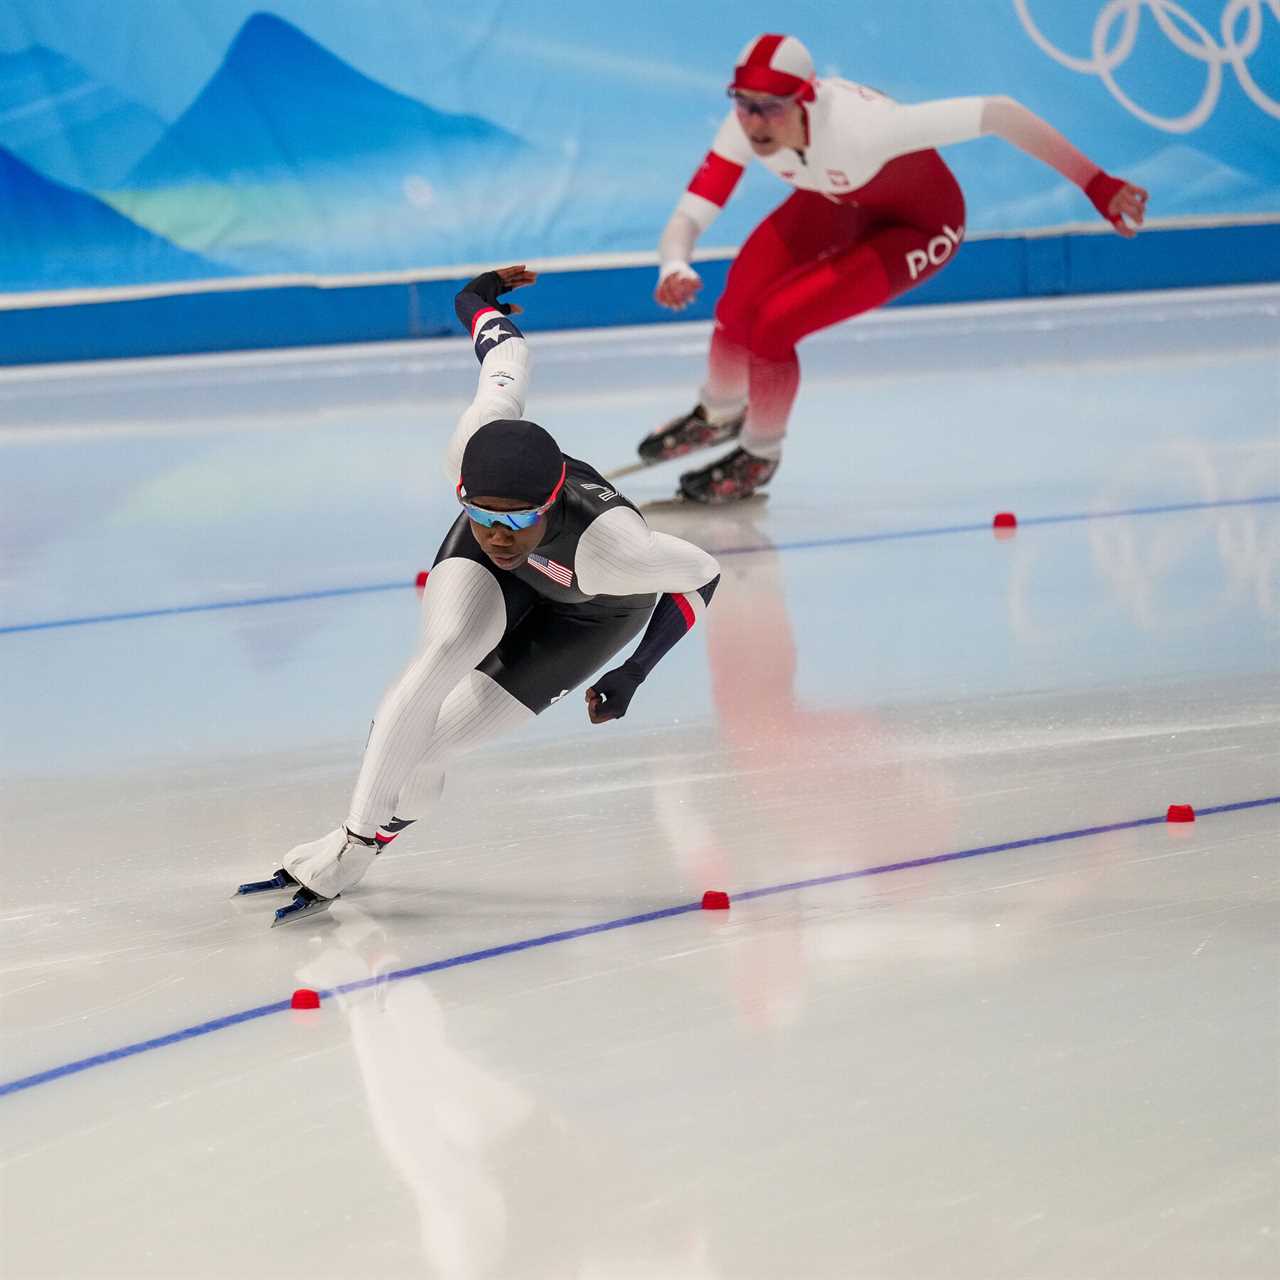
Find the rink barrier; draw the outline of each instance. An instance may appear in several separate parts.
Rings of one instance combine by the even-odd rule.
[[[455,271],[344,279],[322,277],[191,285],[165,290],[154,287],[96,291],[0,296],[0,366],[457,336],[452,297],[475,270],[461,267]],[[1280,279],[1280,219],[1264,216],[1252,221],[1155,227],[1128,241],[1105,228],[1038,233],[973,235],[944,270],[891,304],[904,306],[1162,289],[1270,283]],[[582,264],[548,263],[541,270],[535,305],[520,323],[527,332],[710,319],[735,251],[722,249],[699,257],[697,265],[706,285],[697,301],[679,314],[662,310],[651,300],[656,270],[646,255],[627,255],[619,266],[593,259]]]
[[[1000,853],[1077,840],[1110,833],[1167,824],[1167,815],[1162,812],[1156,816],[1098,825],[873,866],[730,893],[735,903]],[[701,899],[696,901],[498,945],[319,990],[320,1000],[522,952],[702,911]],[[291,999],[282,999],[64,1064],[0,1084],[0,1097],[21,1092],[82,1072],[290,1010]],[[1280,804],[1280,795],[1198,808],[1197,819]]]
[[[0,636],[33,632],[294,603],[418,588],[417,581],[400,580],[209,602],[0,625]],[[989,517],[982,522],[832,536],[823,538],[724,548],[706,548],[717,557],[768,552],[810,550],[991,531],[992,523]],[[1280,493],[1233,499],[1208,500],[1089,512],[1022,517],[1021,527],[1195,512],[1280,503]]]

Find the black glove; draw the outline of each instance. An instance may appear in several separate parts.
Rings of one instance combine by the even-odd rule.
[[[512,306],[498,301],[499,294],[510,291],[511,286],[505,284],[497,271],[488,271],[477,276],[464,286],[462,292],[469,292],[477,295],[489,306],[493,307],[505,315],[511,314]]]
[[[644,674],[627,662],[601,676],[587,692],[587,699],[590,717],[594,723],[623,718],[638,686],[643,682]]]

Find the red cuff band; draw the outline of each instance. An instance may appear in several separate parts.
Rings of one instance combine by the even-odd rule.
[[[1116,193],[1125,186],[1123,180],[1116,178],[1099,169],[1084,189],[1084,193],[1103,217],[1114,223],[1122,221],[1118,216],[1113,217],[1109,212],[1109,206]]]
[[[502,313],[493,307],[486,307],[476,313],[472,320],[471,333],[473,338],[478,327],[483,319],[491,315],[496,315],[501,316]]]

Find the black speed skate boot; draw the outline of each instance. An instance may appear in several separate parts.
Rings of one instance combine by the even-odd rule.
[[[742,429],[745,418],[745,410],[726,420],[714,423],[708,419],[704,406],[699,404],[692,411],[674,418],[645,438],[638,447],[639,458],[647,465],[653,465],[683,456],[696,450],[713,446],[738,437]]]
[[[740,447],[729,454],[699,470],[684,473],[679,480],[679,494],[687,500],[707,504],[723,504],[747,498],[772,478],[779,464],[777,459],[759,458]]]

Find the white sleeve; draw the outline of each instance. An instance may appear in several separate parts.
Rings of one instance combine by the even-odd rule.
[[[679,271],[690,272],[694,247],[703,227],[698,221],[683,209],[684,201],[698,201],[702,198],[686,194],[682,198],[681,203],[673,213],[662,235],[659,246],[660,280]],[[710,205],[709,201],[701,200],[702,205]],[[714,217],[714,212],[707,221],[707,226]],[[711,206],[714,211],[718,212],[715,206]]]
[[[983,112],[987,99],[983,97],[966,97],[940,100],[912,105],[889,104],[877,115],[875,140],[893,157],[978,138],[982,135]]]
[[[983,132],[997,135],[1048,165],[1083,189],[1099,171],[1099,167],[1052,126],[1016,101],[1006,96],[994,96],[983,99],[984,107],[981,120]]]
[[[722,210],[721,206],[702,196],[686,191],[681,196],[672,215],[673,220],[682,216],[694,225],[695,237],[710,227]],[[693,247],[691,242],[689,248]]]
[[[523,419],[531,364],[531,352],[523,336],[508,336],[486,354],[481,364],[478,387],[474,399],[460,417],[447,447],[444,462],[445,475],[450,485],[457,484],[466,443],[480,426],[497,419]]]
[[[617,508],[595,519],[581,537],[576,551],[574,567],[580,589],[591,595],[624,595],[694,591],[712,581],[719,573],[719,565],[713,556],[683,539],[651,530],[640,516],[629,508]]]
[[[753,155],[750,144],[734,112],[730,111],[720,126],[710,150],[677,204],[660,240],[660,278],[689,267],[696,240],[716,219]]]
[[[712,145],[712,151],[732,163],[745,168],[750,162],[754,154],[749,139],[741,125],[735,110],[730,109],[722,121]]]

